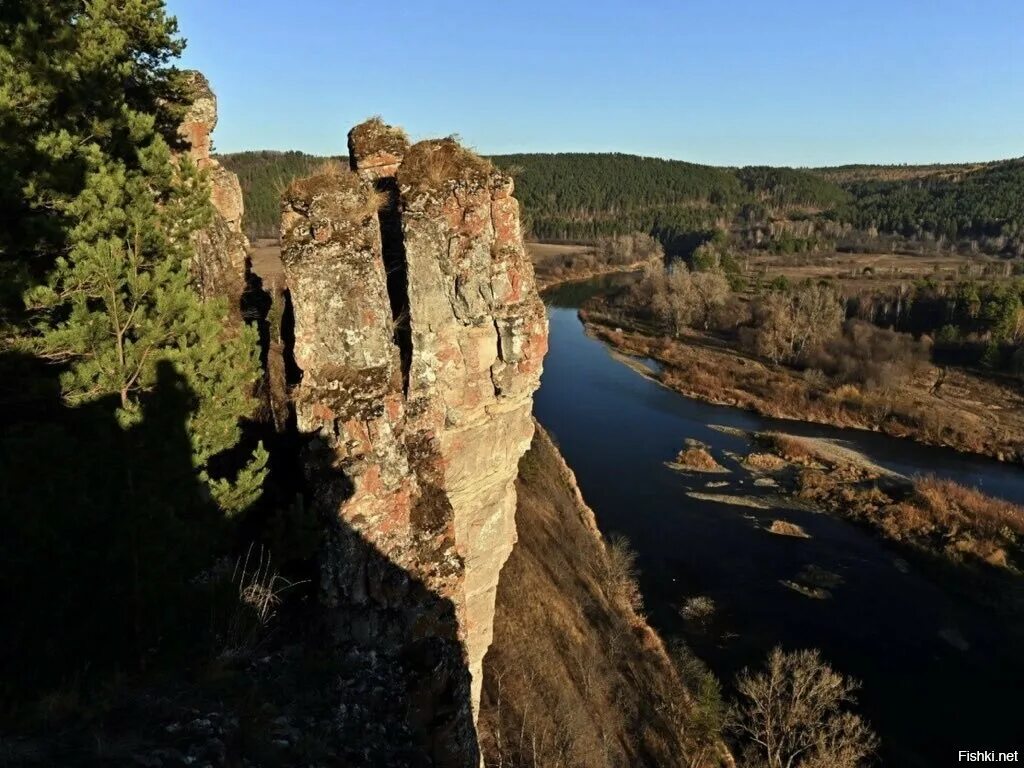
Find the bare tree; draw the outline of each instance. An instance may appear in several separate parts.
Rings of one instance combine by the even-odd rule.
[[[731,293],[731,289],[727,278],[719,271],[704,271],[691,274],[691,281],[694,295],[697,303],[696,320],[703,330],[708,330],[718,309],[725,304]]]
[[[668,309],[670,322],[674,331],[677,335],[694,323],[698,310],[698,299],[695,292],[691,274],[688,268],[683,263],[676,263],[666,276],[666,301]]]
[[[595,254],[601,264],[626,265],[647,261],[660,266],[664,260],[664,252],[660,243],[650,235],[639,232],[609,236],[598,238],[595,243]]]
[[[809,351],[839,335],[845,314],[845,307],[834,291],[826,286],[814,285],[801,288],[791,292],[773,291],[760,302],[754,313],[754,348],[758,353],[776,362],[782,361],[793,362],[800,360]]]
[[[777,646],[769,655],[766,668],[758,672],[742,671],[737,679],[737,690],[741,698],[732,715],[732,728],[748,742],[752,760],[747,765],[761,765],[770,768],[855,768],[863,765],[877,747],[877,737],[860,717],[842,708],[855,700],[854,693],[860,685],[832,669],[821,657],[817,649],[785,653]]]
[[[683,263],[675,263],[666,278],[665,298],[672,326],[677,334],[687,327],[696,326],[705,330],[709,328],[717,310],[725,304],[731,293],[728,281],[720,271],[691,272]]]

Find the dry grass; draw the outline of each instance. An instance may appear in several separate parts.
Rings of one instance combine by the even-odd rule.
[[[801,526],[779,519],[773,521],[771,525],[768,529],[771,533],[779,535],[801,538],[811,538]]]
[[[776,472],[785,468],[788,463],[780,457],[770,453],[755,452],[750,454],[744,459],[743,464],[749,469],[762,472]]]
[[[930,476],[917,479],[914,484],[915,498],[923,508],[927,509],[932,517],[946,526],[965,525],[991,533],[998,533],[1005,530],[1015,534],[1024,534],[1024,508],[1008,502],[988,496],[974,489],[949,481]]]
[[[637,614],[636,559],[624,540],[603,544],[590,511],[580,505],[556,448],[542,431],[520,463],[517,518],[519,541],[503,570],[498,589],[493,642],[485,660],[479,729],[486,765],[507,768],[615,768],[626,765],[708,768],[719,763],[712,758],[690,762],[696,750],[689,740],[690,699],[660,640]]]
[[[941,550],[950,559],[976,558],[1001,568],[1014,568],[1014,553],[1019,554],[1019,538],[1024,532],[1024,508],[950,481],[931,477],[915,478],[912,494],[902,501],[883,509],[879,523],[890,537]]]
[[[841,463],[830,465],[826,470],[810,468],[802,470],[796,479],[796,490],[800,498],[842,515],[868,524],[887,538],[958,563],[983,562],[1011,572],[1018,570],[1021,564],[1021,535],[1024,531],[1024,508],[947,480],[926,476],[884,492],[875,484],[874,475],[861,467]]]
[[[679,452],[674,461],[670,466],[676,469],[706,473],[728,473],[729,471],[715,460],[706,448],[699,446],[691,446]]]
[[[400,187],[408,187],[419,190],[436,189],[449,182],[467,182],[486,183],[496,170],[489,160],[483,158],[463,147],[452,137],[443,139],[423,141],[415,144],[408,151],[397,174]]]
[[[347,165],[343,164],[339,159],[329,158],[315,165],[311,170],[309,176],[313,177],[320,176],[335,178],[346,176],[352,172]]]
[[[766,433],[762,437],[767,446],[786,461],[807,465],[818,463],[819,457],[808,442],[782,433]]]
[[[379,153],[386,153],[398,156],[402,155],[407,149],[409,145],[409,140],[406,133],[402,128],[385,123],[379,115],[370,118],[352,129],[349,135],[349,147],[361,156]]]
[[[314,199],[330,198],[328,214],[334,218],[357,222],[376,215],[392,201],[389,194],[361,178],[338,161],[332,159],[319,164],[307,178],[292,180],[282,193],[284,198],[302,207],[310,206]]]
[[[237,602],[229,613],[221,635],[222,649],[220,654],[224,659],[250,656],[259,646],[282,601],[282,595],[300,584],[282,577],[278,570],[272,566],[270,554],[261,546],[256,552],[255,545],[250,545],[245,557],[237,560],[229,581],[237,592]]]

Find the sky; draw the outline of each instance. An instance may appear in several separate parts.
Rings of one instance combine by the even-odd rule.
[[[218,152],[289,148],[317,154],[345,154],[347,129],[373,114],[405,128],[414,140],[453,134],[481,153],[614,151],[729,166],[753,164],[811,166],[853,163],[916,163],[972,161],[1024,156],[1024,0],[476,0],[291,0],[167,0],[189,44],[182,65],[204,71],[219,96],[220,122],[214,137]]]

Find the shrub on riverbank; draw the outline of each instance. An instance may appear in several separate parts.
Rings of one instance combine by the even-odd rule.
[[[930,476],[915,479],[912,494],[902,502],[886,510],[881,524],[895,538],[917,540],[926,539],[935,541],[950,558],[974,557],[999,567],[1011,567],[1012,552],[1019,547],[1018,537],[1024,534],[1024,508],[951,481]]]
[[[844,462],[824,459],[820,455],[814,457],[817,468],[806,467],[797,474],[795,488],[799,497],[843,515],[869,524],[887,538],[942,557],[956,563],[982,562],[1006,570],[1016,570],[1021,555],[1020,538],[1024,533],[1024,508],[951,481],[928,476],[901,483],[893,478],[887,491],[879,487],[880,476],[868,468]]]
[[[725,473],[729,471],[718,463],[705,447],[697,445],[692,445],[681,451],[670,465],[672,468],[687,471],[707,473]]]
[[[928,444],[949,446],[961,451],[988,455],[1007,462],[1020,458],[1024,444],[1024,399],[1016,389],[954,369],[947,369],[939,382],[928,376],[915,376],[898,386],[860,387],[852,383],[837,384],[806,376],[794,368],[761,360],[734,349],[727,340],[691,331],[679,339],[666,336],[605,304],[580,313],[590,331],[622,352],[655,359],[664,367],[658,377],[663,384],[692,398],[754,411],[764,416],[875,430],[896,437],[906,437]]]

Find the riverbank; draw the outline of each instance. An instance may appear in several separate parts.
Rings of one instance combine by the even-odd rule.
[[[909,478],[885,469],[858,452],[830,440],[763,431],[752,436],[761,453],[750,454],[744,462],[754,475],[770,479],[782,494],[798,503],[855,522],[900,548],[904,555],[949,591],[996,612],[1007,621],[1006,630],[1018,636],[1021,631],[1019,620],[1024,614],[1024,584],[1020,581],[1024,563],[1024,508],[946,479],[930,475]]]
[[[633,273],[641,271],[650,263],[646,261],[638,261],[623,265],[611,265],[553,273],[543,272],[539,269],[535,269],[535,277],[539,292],[543,292],[555,287],[571,283],[579,283],[610,276]]]
[[[754,436],[761,448],[779,460],[777,465],[756,473],[773,478],[802,502],[867,525],[886,538],[945,559],[954,564],[983,565],[1018,575],[1024,562],[1020,541],[1024,533],[1024,508],[950,481],[931,476],[908,478],[884,469],[857,452],[828,440],[790,435],[777,432],[765,432]]]
[[[526,242],[526,248],[534,267],[535,279],[539,290],[543,291],[562,284],[588,281],[606,276],[639,271],[652,264],[660,264],[664,255],[659,249],[651,250],[655,245],[652,239],[648,244],[650,248],[635,249],[636,244],[629,238],[625,238],[627,247],[606,238],[590,243],[566,243]]]
[[[556,437],[603,532],[627,536],[636,552],[647,619],[668,643],[681,639],[724,681],[732,680],[743,667],[759,664],[768,648],[818,648],[834,667],[863,681],[860,711],[882,737],[881,764],[920,768],[943,765],[958,743],[1000,743],[1019,730],[1019,715],[1005,704],[1024,681],[1020,663],[1018,622],[978,602],[1001,594],[969,577],[967,570],[885,538],[843,516],[816,511],[784,489],[759,483],[745,464],[769,467],[782,461],[751,440],[754,433],[775,431],[822,437],[868,456],[872,462],[907,478],[934,470],[940,476],[1024,504],[1024,476],[1015,466],[890,438],[883,434],[766,419],[752,412],[680,396],[650,375],[658,366],[638,358],[635,369],[622,364],[601,341],[585,333],[577,312],[581,302],[608,286],[570,286],[548,294],[551,349],[536,402],[536,416]],[[684,472],[666,466],[687,444],[687,437],[699,441],[730,474]],[[685,608],[700,597],[715,609],[710,621],[693,622]],[[758,507],[730,503],[738,498],[759,500]],[[956,722],[956,729],[935,729],[939,723]]]
[[[622,353],[654,359],[661,367],[654,375],[660,383],[686,396],[715,404],[741,408],[769,417],[881,432],[888,435],[1016,463],[1024,460],[1024,400],[1019,391],[956,368],[948,368],[930,378],[883,391],[862,390],[852,385],[833,386],[788,367],[752,357],[714,336],[691,331],[679,338],[651,335],[651,330],[630,324],[629,320],[590,308],[579,312],[587,332]]]

